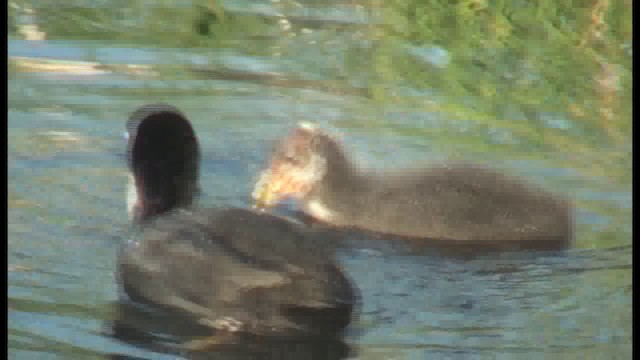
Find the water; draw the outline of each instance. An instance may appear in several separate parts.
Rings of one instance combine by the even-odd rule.
[[[363,307],[346,338],[361,359],[631,358],[632,324],[630,140],[618,147],[597,144],[553,151],[544,145],[559,127],[587,138],[591,135],[581,122],[540,108],[538,125],[522,120],[520,103],[501,104],[515,115],[491,122],[478,115],[477,121],[457,121],[437,104],[457,103],[461,110],[480,106],[481,99],[468,96],[452,97],[439,90],[382,79],[368,67],[347,64],[367,64],[367,27],[379,22],[346,3],[328,3],[321,7],[306,5],[288,12],[292,29],[286,30],[272,10],[284,11],[276,3],[250,4],[238,0],[227,6],[237,21],[252,30],[243,35],[230,36],[222,46],[180,46],[171,40],[134,42],[128,32],[122,41],[100,37],[89,31],[83,40],[68,34],[41,41],[25,41],[16,36],[9,37],[8,120],[8,345],[10,358],[101,358],[115,354],[161,359],[162,355],[119,342],[105,335],[105,324],[114,317],[112,304],[117,298],[113,271],[118,244],[129,234],[125,201],[124,124],[130,112],[144,103],[163,101],[178,107],[190,118],[200,138],[203,152],[202,180],[205,204],[248,206],[250,190],[273,142],[299,121],[315,121],[338,132],[358,160],[369,165],[392,166],[450,158],[471,159],[505,167],[577,200],[577,239],[575,249],[559,253],[527,254],[491,254],[470,258],[457,258],[430,252],[416,253],[361,244],[340,254],[340,261],[362,290]],[[447,54],[444,47],[425,46],[438,51],[438,59],[421,59],[415,67],[437,61],[440,72],[457,54]],[[381,100],[367,82],[380,82],[407,101]],[[110,64],[105,67],[74,63],[45,68],[43,58]],[[125,26],[141,22],[142,10],[118,18]],[[436,56],[427,51],[399,46],[414,57]],[[47,32],[53,34],[60,13],[53,12]],[[109,27],[103,30],[118,33],[118,25],[102,19]],[[190,5],[176,5],[169,10],[191,9]],[[85,23],[76,18],[79,34]],[[127,63],[147,68],[124,68]]]

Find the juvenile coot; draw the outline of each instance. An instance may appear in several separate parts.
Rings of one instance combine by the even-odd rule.
[[[519,179],[482,166],[465,163],[442,164],[420,169],[393,170],[382,172],[366,171],[355,165],[347,155],[342,145],[334,138],[313,124],[305,123],[298,126],[276,146],[267,169],[263,171],[253,193],[257,208],[273,207],[284,198],[291,197],[301,200],[303,212],[315,220],[338,227],[347,227],[408,238],[419,238],[435,240],[451,245],[464,244],[483,244],[537,247],[545,249],[564,248],[570,244],[573,236],[573,213],[569,201]]]
[[[191,204],[197,195],[199,167],[199,146],[194,130],[184,115],[171,106],[159,104],[144,106],[133,113],[128,123],[128,159],[132,182],[129,196],[131,218],[140,225],[140,241],[129,241],[119,253],[117,277],[121,293],[132,302],[184,315],[210,331],[211,338],[204,343],[216,343],[228,338],[245,334],[268,337],[303,337],[336,335],[348,325],[358,298],[356,288],[334,261],[335,251],[332,239],[287,219],[241,208],[199,208]],[[179,325],[168,323],[169,328]]]

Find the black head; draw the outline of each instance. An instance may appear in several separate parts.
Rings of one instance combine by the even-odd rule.
[[[131,178],[129,186],[128,203],[129,214],[133,221],[139,222],[167,212],[176,208],[190,206],[198,192],[200,151],[195,132],[187,118],[177,108],[164,104],[152,104],[143,106],[132,113],[127,123],[128,144],[127,151],[127,160]]]

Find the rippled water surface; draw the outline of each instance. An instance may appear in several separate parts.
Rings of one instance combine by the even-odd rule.
[[[408,165],[443,159],[470,159],[502,167],[576,199],[576,247],[566,252],[537,254],[487,254],[470,258],[445,256],[436,252],[415,253],[360,244],[340,254],[340,261],[362,290],[363,307],[346,338],[361,359],[412,359],[631,358],[631,300],[631,139],[627,134],[608,142],[594,134],[597,121],[588,123],[549,104],[506,98],[490,107],[502,109],[491,114],[483,97],[436,86],[434,79],[464,82],[453,69],[462,50],[443,46],[396,41],[388,57],[379,54],[381,25],[391,20],[371,4],[334,1],[315,3],[229,1],[206,17],[202,6],[193,3],[124,5],[111,0],[94,6],[50,9],[25,2],[10,2],[10,23],[16,30],[9,38],[8,109],[8,342],[10,358],[101,358],[113,353],[147,358],[162,356],[105,337],[105,325],[112,317],[116,292],[114,272],[116,250],[129,231],[125,207],[124,121],[135,108],[149,102],[168,102],[182,110],[193,122],[203,149],[203,204],[248,206],[250,190],[274,141],[299,121],[315,121],[337,133],[358,161],[378,167]],[[405,68],[418,74],[431,73],[434,87],[390,76]],[[506,85],[510,76],[537,77],[545,74],[515,74],[505,63],[501,79]],[[548,85],[549,99],[563,97],[559,86]],[[24,40],[38,32],[44,33],[44,40]],[[623,109],[632,107],[624,95],[619,95]]]

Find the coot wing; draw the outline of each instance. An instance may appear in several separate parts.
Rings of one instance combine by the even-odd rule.
[[[156,221],[144,229],[142,241],[126,247],[119,258],[119,269],[123,290],[136,302],[159,305],[191,314],[205,324],[219,329],[264,334],[310,333],[320,331],[338,331],[348,324],[356,297],[350,281],[333,263],[335,252],[333,240],[327,239],[290,221],[244,209],[201,209],[197,210],[181,210]]]

